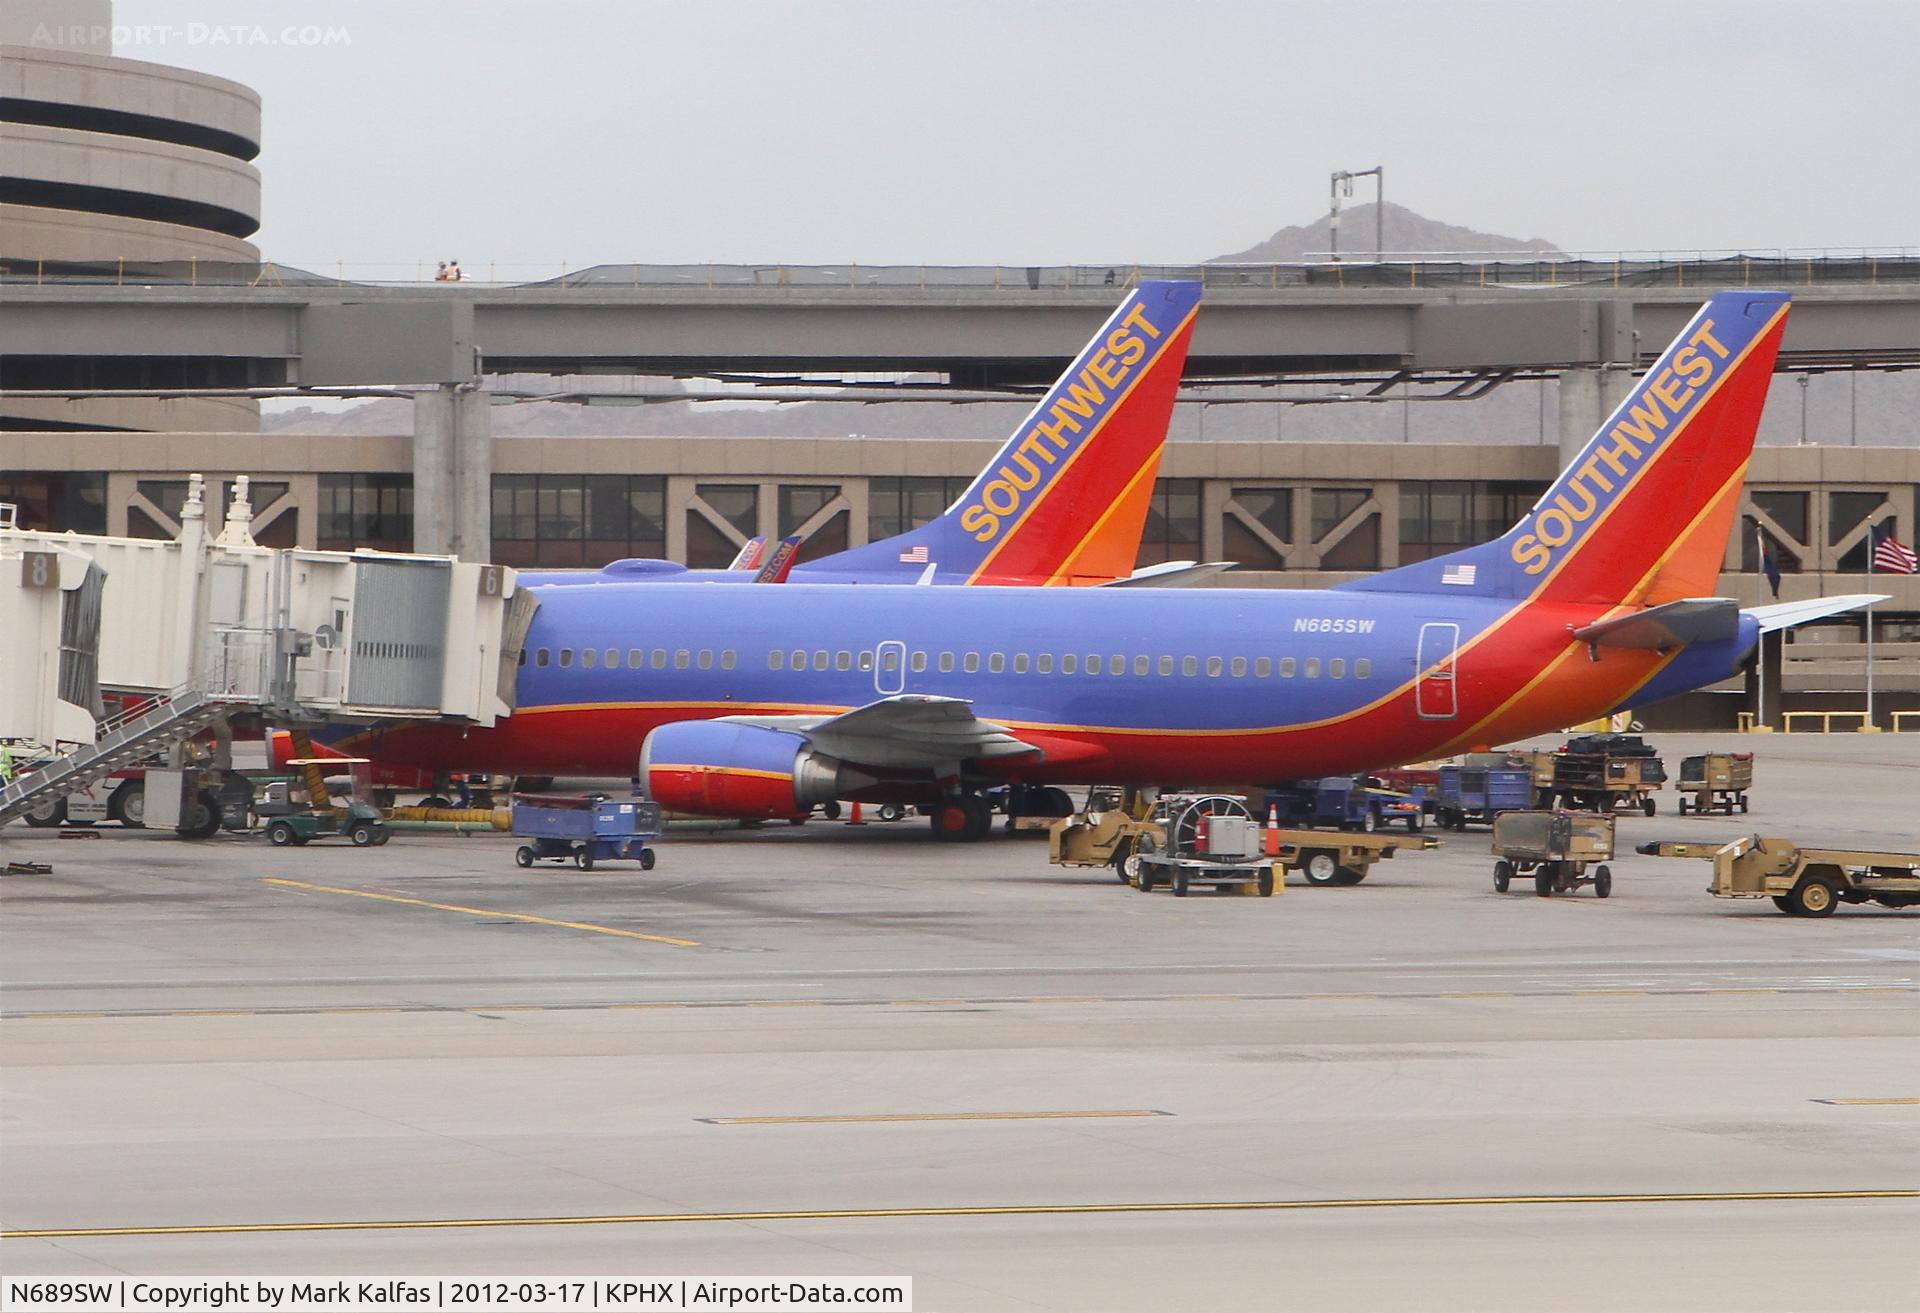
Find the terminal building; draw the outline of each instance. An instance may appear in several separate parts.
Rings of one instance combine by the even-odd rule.
[[[929,520],[965,487],[1018,417],[1014,406],[979,406],[972,438],[754,437],[748,418],[725,436],[494,436],[487,379],[510,375],[934,379],[964,401],[1044,382],[1139,270],[611,268],[524,286],[379,286],[278,270],[249,241],[260,220],[260,101],[248,88],[65,39],[111,26],[110,5],[15,1],[0,18],[0,291],[0,500],[18,504],[21,526],[171,539],[196,472],[216,486],[247,476],[262,546],[442,552],[519,567],[593,568],[633,555],[723,566],[747,537],[807,534],[809,556],[859,545]],[[1750,606],[1772,599],[1757,545],[1767,540],[1784,599],[1874,590],[1892,597],[1873,614],[1875,708],[1920,712],[1920,576],[1867,576],[1870,525],[1886,525],[1907,545],[1920,537],[1920,391],[1901,369],[1920,365],[1920,260],[1907,257],[1615,267],[1438,263],[1341,267],[1197,267],[1208,284],[1174,441],[1169,443],[1140,559],[1236,561],[1219,584],[1318,587],[1495,537],[1524,513],[1645,362],[1715,283],[1794,284],[1798,299],[1764,443],[1756,452],[1720,590]],[[1427,439],[1413,426],[1356,440],[1334,405],[1278,400],[1233,409],[1272,417],[1203,440],[1193,430],[1209,388],[1313,382],[1321,403],[1415,388],[1477,395],[1532,385],[1542,401],[1529,424],[1494,409],[1483,440]],[[1863,615],[1798,632],[1769,672],[1768,710],[1865,709],[1867,620]],[[392,388],[414,396],[411,426],[373,435],[260,432],[259,397],[320,387]],[[1866,373],[1901,382],[1896,418],[1868,432],[1806,419],[1809,389]],[[1733,688],[1647,717],[1730,725],[1754,690]],[[1489,272],[1529,283],[1525,294],[1488,292]]]

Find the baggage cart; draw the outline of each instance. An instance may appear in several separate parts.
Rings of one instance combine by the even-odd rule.
[[[659,804],[640,798],[611,798],[606,795],[544,795],[516,793],[512,797],[511,828],[513,835],[527,841],[517,848],[514,860],[523,869],[539,861],[571,861],[584,872],[602,860],[634,860],[646,871],[655,868],[655,852],[647,843],[658,839],[662,826]]]
[[[1894,908],[1920,906],[1920,853],[1867,850],[1804,848],[1785,838],[1765,838],[1755,835],[1728,842],[1659,841],[1641,844],[1636,851],[1649,856],[1707,859],[1713,861],[1713,876],[1707,888],[1714,896],[1732,898],[1770,898],[1778,910],[1792,915],[1829,916],[1840,903],[1873,903]]]
[[[1680,814],[1685,815],[1690,809],[1697,814],[1716,812],[1731,815],[1736,809],[1743,814],[1749,810],[1747,795],[1753,776],[1753,753],[1710,753],[1683,758],[1677,789],[1680,795],[1677,806]]]
[[[1528,765],[1503,765],[1496,766],[1452,765],[1440,768],[1437,790],[1436,817],[1441,827],[1463,832],[1469,824],[1492,825],[1495,817],[1502,812],[1529,809],[1534,802],[1534,774]]]
[[[1491,849],[1498,859],[1493,872],[1496,891],[1505,893],[1515,879],[1532,875],[1536,893],[1542,897],[1591,884],[1598,898],[1610,897],[1612,882],[1609,862],[1614,854],[1615,818],[1609,813],[1558,811],[1508,811],[1495,817]]]

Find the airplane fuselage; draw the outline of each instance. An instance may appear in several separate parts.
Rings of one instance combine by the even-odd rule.
[[[1652,680],[1697,686],[1730,673],[1748,641],[1672,655],[1580,644],[1568,631],[1606,615],[1607,608],[1446,595],[1277,590],[1093,590],[790,585],[753,591],[683,582],[544,590],[519,676],[517,713],[491,730],[430,726],[389,729],[358,740],[382,759],[439,769],[630,775],[647,732],[669,722],[742,714],[839,713],[899,692],[971,699],[975,714],[1045,747],[1045,756],[1000,763],[990,771],[1029,781],[1244,782],[1372,769],[1561,728],[1623,704]]]

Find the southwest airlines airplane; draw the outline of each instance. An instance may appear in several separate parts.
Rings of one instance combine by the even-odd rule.
[[[990,823],[982,788],[1097,781],[1226,785],[1356,772],[1519,739],[1715,682],[1736,673],[1762,632],[1862,604],[1857,596],[1742,610],[1713,595],[1789,306],[1784,293],[1727,292],[1706,304],[1532,510],[1500,540],[1326,590],[936,588],[791,584],[757,593],[749,606],[727,585],[635,583],[547,591],[528,635],[515,715],[489,730],[424,725],[383,731],[373,755],[432,768],[607,775],[636,774],[650,795],[675,811],[739,817],[790,817],[831,798],[914,801],[931,807],[934,833],[948,839],[982,838]],[[1013,551],[1032,503],[986,477],[956,507],[958,523],[986,553],[975,572]],[[1086,415],[1062,401],[1034,428],[1062,464],[1098,430],[1097,402]],[[955,542],[944,530],[922,541],[931,564]]]

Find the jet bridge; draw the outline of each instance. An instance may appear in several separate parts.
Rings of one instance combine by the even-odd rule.
[[[0,738],[16,764],[16,777],[0,783],[0,824],[53,791],[71,792],[181,742],[209,726],[242,723],[296,726],[393,720],[441,720],[486,727],[512,711],[516,668],[536,603],[509,568],[427,555],[268,549],[253,541],[246,479],[239,479],[218,533],[209,533],[201,478],[194,475],[175,540],[146,540],[20,530],[0,507]]]

